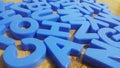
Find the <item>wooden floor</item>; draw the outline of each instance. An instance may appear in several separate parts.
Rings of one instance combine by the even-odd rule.
[[[107,4],[108,4],[112,12],[113,13],[119,16],[120,18],[120,0],[97,0],[97,1],[106,3]],[[85,64],[82,64],[79,60],[78,62],[76,57],[70,57],[72,61],[70,67],[71,68],[91,68],[91,67]],[[46,60],[43,61],[42,64],[39,65],[38,68],[55,68],[55,64],[52,62],[53,61],[49,59],[51,58],[47,57]],[[27,51],[22,51],[20,45],[20,41],[18,40],[16,40],[16,44],[18,48],[18,58],[22,58],[28,56],[30,53]],[[5,51],[1,50],[0,51],[0,68],[6,68],[1,56],[3,55],[1,54]],[[22,0],[12,0],[11,1],[19,2]],[[7,2],[11,0],[3,0]],[[72,34],[72,33],[71,32],[71,34]],[[7,34],[6,33],[6,35],[7,35]]]

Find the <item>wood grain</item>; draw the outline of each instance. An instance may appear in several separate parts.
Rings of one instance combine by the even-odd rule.
[[[118,16],[120,16],[120,0],[96,0],[99,2],[103,2],[107,4],[108,4],[108,5],[112,12],[113,13]],[[76,57],[72,57],[70,56],[72,63],[71,61],[70,68],[91,68],[91,67],[85,64],[82,64],[81,60],[79,61],[77,60],[80,60]],[[48,55],[47,58],[36,68],[55,68],[56,67],[54,63],[49,57]],[[18,48],[18,58],[23,58],[29,55],[31,53],[29,51],[25,51],[21,50],[20,44],[22,43],[18,40],[15,40],[16,44]],[[6,67],[2,59],[2,55],[4,51],[2,50],[0,50],[0,68],[6,68]],[[12,1],[16,2],[20,2],[22,0],[3,0],[6,2]],[[9,34],[9,30],[6,35],[5,33],[5,36],[11,37]],[[71,37],[74,33],[74,30],[72,31],[71,32]],[[81,54],[84,54],[84,50],[86,49],[83,49],[83,53]]]

